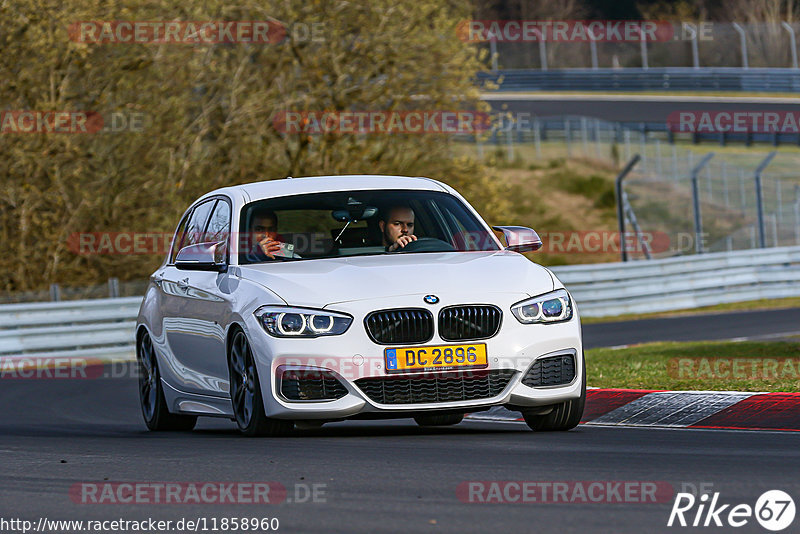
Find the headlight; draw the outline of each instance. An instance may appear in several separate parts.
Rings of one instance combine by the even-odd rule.
[[[561,322],[570,320],[573,315],[573,310],[570,296],[564,288],[558,290],[525,300],[513,305],[511,308],[513,314],[522,324],[540,324]]]
[[[321,310],[275,306],[265,306],[256,310],[255,314],[266,331],[271,335],[277,337],[303,337],[308,338],[329,335],[338,335],[343,333],[349,328],[353,318],[345,314]]]

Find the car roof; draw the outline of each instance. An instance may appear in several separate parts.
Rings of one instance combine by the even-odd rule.
[[[265,198],[270,198],[300,194],[331,191],[396,189],[411,190],[424,190],[450,192],[450,188],[438,181],[423,177],[412,177],[377,175],[336,175],[334,176],[324,176],[276,179],[226,187],[208,193],[201,198],[215,195],[241,193],[246,197],[248,202]]]

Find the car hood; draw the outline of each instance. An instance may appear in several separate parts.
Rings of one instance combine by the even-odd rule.
[[[320,307],[338,303],[416,294],[458,295],[465,299],[474,294],[476,299],[484,300],[489,293],[517,293],[522,298],[551,291],[554,287],[553,279],[545,268],[514,252],[501,251],[495,252],[421,253],[274,262],[241,266],[241,276],[265,287],[275,293],[290,305]]]

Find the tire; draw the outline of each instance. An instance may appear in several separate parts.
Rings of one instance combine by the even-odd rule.
[[[442,426],[449,426],[459,424],[464,419],[464,414],[422,414],[414,417],[415,422],[421,427]]]
[[[553,406],[553,408],[548,414],[543,415],[522,411],[523,418],[529,427],[535,431],[567,431],[577,426],[580,422],[584,409],[586,397],[586,376],[585,359],[582,357],[583,367],[583,376],[581,386],[581,396],[577,399],[570,400]]]
[[[158,367],[158,363],[150,335],[146,332],[141,335],[137,344],[137,358],[139,374],[139,395],[142,412],[145,423],[150,431],[190,431],[196,426],[197,416],[170,413],[165,400]]]
[[[270,436],[275,437],[288,435],[295,425],[290,421],[268,418],[265,413],[260,384],[251,348],[243,331],[237,330],[233,335],[228,356],[230,383],[230,393],[235,420],[240,431],[244,435],[249,437],[262,436]]]

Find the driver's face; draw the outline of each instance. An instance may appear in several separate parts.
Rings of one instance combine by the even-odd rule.
[[[267,236],[274,240],[277,235],[277,224],[274,218],[267,216],[255,216],[252,222],[251,231],[254,235],[257,243],[267,237]]]
[[[415,217],[412,209],[403,207],[398,207],[391,210],[386,221],[380,221],[380,225],[384,235],[384,243],[386,246],[394,244],[401,236],[414,234],[414,221]]]

